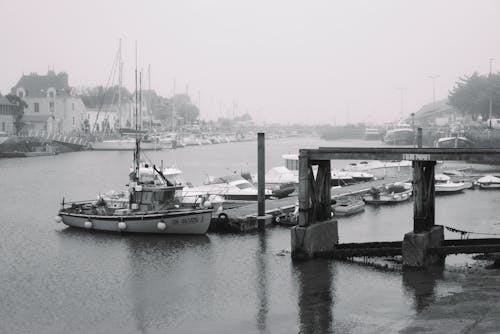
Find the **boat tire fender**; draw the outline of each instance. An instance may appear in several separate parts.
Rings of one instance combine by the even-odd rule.
[[[226,213],[220,213],[218,216],[219,221],[221,221],[223,223],[227,223],[229,221],[228,216]]]

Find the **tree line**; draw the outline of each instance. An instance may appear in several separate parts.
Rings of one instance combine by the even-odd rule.
[[[470,115],[473,120],[477,120],[480,115],[483,120],[489,119],[490,103],[490,96],[492,101],[492,118],[499,118],[500,114],[500,74],[481,75],[476,72],[471,75],[460,77],[453,88],[449,92],[448,98],[449,104],[459,110],[465,115]]]

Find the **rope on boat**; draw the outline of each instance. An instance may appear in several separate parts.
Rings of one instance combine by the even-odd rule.
[[[485,235],[496,236],[500,236],[500,233],[492,233],[469,231],[463,230],[448,226],[444,225],[443,226],[449,231],[455,233],[460,233],[461,235],[461,239],[468,239],[470,235],[474,234],[479,235]]]

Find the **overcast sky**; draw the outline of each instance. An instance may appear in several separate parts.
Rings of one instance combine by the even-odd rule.
[[[317,124],[355,122],[368,120],[385,121],[397,119],[401,113],[400,87],[404,87],[404,114],[409,114],[432,100],[432,80],[427,77],[436,74],[436,95],[438,99],[446,97],[448,91],[459,76],[477,71],[486,74],[489,70],[489,57],[498,59],[493,64],[494,71],[500,67],[500,1],[380,1],[332,1],[250,0],[108,1],[32,0],[14,1],[0,0],[1,54],[0,92],[5,95],[24,73],[37,72],[45,75],[49,66],[57,71],[68,71],[71,86],[105,85],[121,37],[123,43],[124,85],[133,90],[134,44],[137,39],[139,50],[139,63],[145,70],[150,63],[152,88],[162,95],[171,96],[175,77],[177,92],[185,92],[188,84],[189,93],[196,103],[201,92],[201,118],[211,119],[232,114],[232,104],[236,101],[236,114],[248,111],[257,121]]]

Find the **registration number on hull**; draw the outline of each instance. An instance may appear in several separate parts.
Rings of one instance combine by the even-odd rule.
[[[200,221],[199,217],[191,217],[187,218],[176,218],[172,219],[172,223],[181,225],[182,224],[194,224],[200,222]],[[203,220],[203,216],[201,219],[201,223]]]

